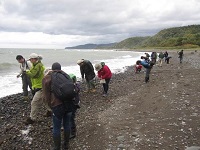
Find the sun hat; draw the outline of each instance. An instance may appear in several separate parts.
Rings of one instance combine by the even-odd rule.
[[[79,65],[85,61],[82,59],[80,60],[78,60],[77,63]]]
[[[35,53],[31,53],[33,54],[30,54],[29,59],[36,58],[40,57],[39,56],[39,55]]]
[[[102,68],[102,65],[100,64],[95,64],[95,70],[98,71]]]

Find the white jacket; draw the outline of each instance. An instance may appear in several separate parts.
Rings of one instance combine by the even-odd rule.
[[[32,68],[32,64],[29,60],[25,60],[24,63],[20,63],[20,71],[19,75],[22,75],[23,71],[30,70],[31,66]]]

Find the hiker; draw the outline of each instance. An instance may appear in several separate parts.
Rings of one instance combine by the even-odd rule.
[[[42,59],[36,53],[32,53],[30,56],[30,60],[32,64],[33,65],[31,69],[26,71],[26,74],[30,77],[32,84],[32,88],[33,98],[31,102],[31,111],[30,115],[25,122],[26,125],[31,124],[33,124],[38,118],[38,114],[40,106],[43,104],[42,97],[42,80],[44,76],[44,70],[45,68],[40,59]],[[46,116],[51,116],[51,109],[46,105],[45,105],[47,109]]]
[[[77,82],[77,79],[75,75],[73,74],[69,74],[70,78],[72,79],[74,84],[75,84],[76,88],[76,93],[77,91],[75,98],[73,100],[73,105],[72,114],[70,122],[71,124],[70,139],[74,138],[76,137],[76,133],[77,131],[75,119],[76,117],[76,113],[77,109],[81,108],[80,107],[79,102],[80,104],[80,99],[79,95],[80,89],[80,84],[81,83]]]
[[[43,95],[44,99],[52,109],[53,115],[53,132],[54,150],[60,150],[61,148],[61,125],[63,125],[64,131],[64,142],[63,149],[64,149],[68,150],[69,148],[70,128],[70,122],[72,114],[73,104],[73,97],[72,97],[68,95],[65,97],[60,97],[63,96],[58,94],[63,94],[61,90],[59,89],[64,89],[67,91],[71,89],[71,85],[74,85],[72,80],[69,76],[68,74],[61,70],[61,65],[57,62],[52,64],[52,70],[48,72],[46,76],[44,77],[42,81],[43,89]],[[61,85],[60,82],[65,83],[65,87],[62,87],[62,83]]]
[[[160,67],[162,66],[162,62],[164,57],[164,54],[161,52],[160,51],[158,58],[159,56],[159,58],[158,62]]]
[[[157,53],[156,52],[152,52],[151,57],[151,61],[155,66],[157,58]]]
[[[136,61],[135,69],[135,73],[136,73],[140,72],[142,68],[141,61]]]
[[[154,64],[153,62],[149,62],[145,59],[147,58],[143,56],[141,56],[142,61],[139,63],[145,68],[146,68],[145,82],[145,83],[149,82],[149,78],[150,72]]]
[[[166,58],[166,63],[169,64],[169,60],[173,57],[169,56]]]
[[[78,60],[77,63],[80,67],[81,77],[82,75],[82,80],[83,82],[85,78],[87,86],[87,91],[85,92],[96,92],[95,87],[94,81],[95,75],[94,68],[91,62],[88,60],[80,59],[82,60]]]
[[[148,57],[149,61],[150,59],[149,60],[150,56],[149,53],[144,52],[146,53],[144,53],[147,59]]]
[[[30,78],[27,76],[25,72],[27,71],[25,70],[29,70],[32,66],[32,64],[29,60],[25,60],[22,55],[18,55],[17,54],[16,59],[18,62],[19,64],[20,62],[20,72],[17,76],[17,78],[21,77],[22,79],[22,84],[23,94],[23,98],[24,100],[28,100],[29,99],[28,96],[28,88],[29,86],[30,90],[32,90],[32,86]]]
[[[165,62],[167,62],[168,52],[166,50],[164,54]]]
[[[180,59],[180,63],[182,63],[183,57],[184,53],[183,55],[183,50],[179,51],[181,52],[178,52],[179,57],[178,58]]]
[[[106,97],[108,92],[109,87],[109,83],[112,76],[112,74],[108,66],[106,65],[103,66],[103,68],[101,64],[95,64],[95,70],[98,71],[98,78],[100,78],[100,83],[104,84],[103,85],[103,97]]]

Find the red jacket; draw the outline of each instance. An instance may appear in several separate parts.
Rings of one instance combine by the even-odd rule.
[[[112,77],[112,74],[108,66],[106,65],[104,65],[103,68],[98,71],[98,77],[102,79],[108,79]]]

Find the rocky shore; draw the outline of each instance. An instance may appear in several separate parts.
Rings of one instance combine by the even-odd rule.
[[[198,150],[200,146],[200,56],[200,51],[194,52],[190,51],[185,53],[183,63],[179,64],[178,56],[176,52],[168,52],[172,57],[169,64],[163,63],[163,67],[156,66],[151,70],[150,81],[147,85],[144,81],[145,72],[143,71],[137,74],[134,73],[133,66],[128,67],[126,72],[113,75],[110,85],[110,88],[108,97],[102,97],[102,87],[98,84],[96,93],[80,93],[81,101],[81,107],[77,113],[77,138],[70,140],[70,149],[75,150],[123,150],[121,149],[130,150]],[[30,101],[23,101],[22,94],[15,94],[0,99],[0,149],[3,150],[48,150],[52,149],[53,144],[52,137],[52,123],[51,118],[42,117],[46,110],[42,107],[40,113],[40,121],[32,125],[26,126],[23,122],[30,113]]]

